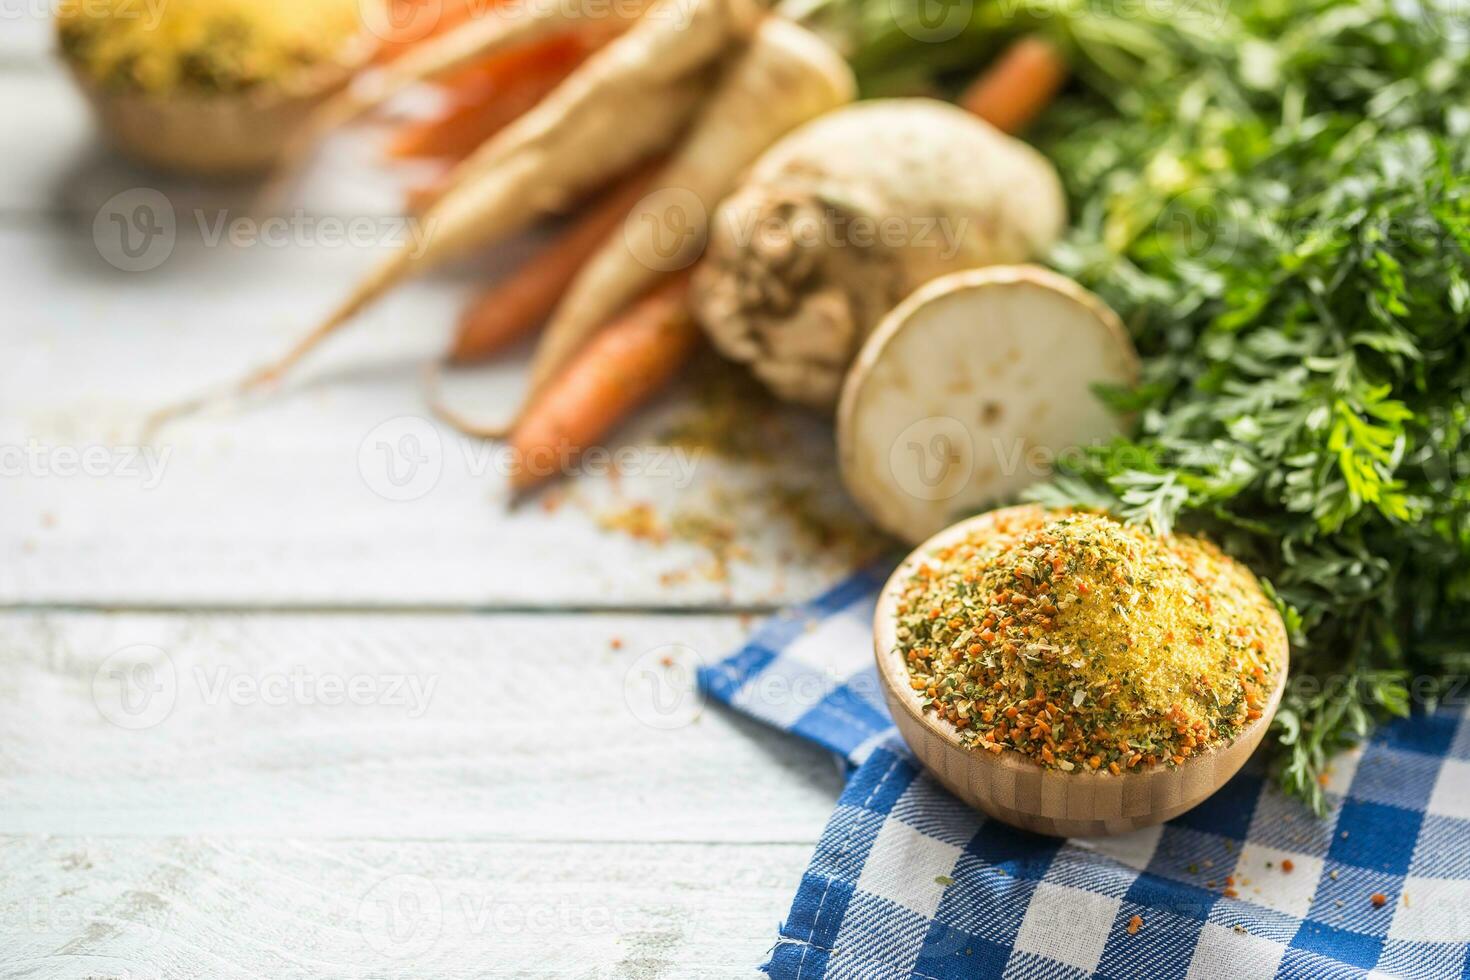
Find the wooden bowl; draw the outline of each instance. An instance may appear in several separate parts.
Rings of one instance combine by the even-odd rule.
[[[1260,743],[1279,705],[1288,666],[1288,640],[1279,616],[1274,617],[1276,684],[1260,716],[1233,740],[1192,757],[1177,767],[1156,766],[1113,775],[1104,771],[1068,773],[1043,767],[1010,748],[999,754],[963,747],[956,727],[931,712],[923,712],[910,686],[908,669],[897,651],[895,610],[905,582],[926,556],[936,549],[993,526],[997,517],[1026,508],[1007,508],[976,516],[947,528],[920,545],[894,572],[880,594],[874,621],[874,644],[881,684],[898,729],[923,765],[949,790],[970,805],[999,820],[1028,831],[1055,836],[1090,836],[1118,834],[1168,820],[1200,804],[1236,774]]]
[[[98,85],[73,63],[72,74],[114,146],[128,157],[158,170],[194,176],[225,178],[259,175],[272,169],[293,145],[293,141],[324,101],[342,89],[366,60],[372,45],[358,40],[342,60],[302,72],[281,88],[236,94],[187,94],[164,96],[113,90]]]

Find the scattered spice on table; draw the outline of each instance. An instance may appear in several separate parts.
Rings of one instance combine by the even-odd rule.
[[[1050,769],[1119,772],[1139,766],[1177,765],[1193,754],[1232,738],[1261,714],[1276,672],[1274,654],[1285,642],[1279,615],[1250,572],[1203,539],[1184,536],[1161,537],[1102,515],[1023,508],[928,556],[912,573],[899,598],[897,640],[921,704],[956,726],[964,745],[997,753],[1011,749]]]
[[[1388,900],[1386,895],[1383,893],[1375,893],[1371,895],[1370,900],[1373,906],[1381,908],[1386,905]]]
[[[1144,920],[1141,915],[1135,914],[1129,920],[1126,927],[1128,934],[1133,935],[1137,934],[1144,924]]]
[[[1294,862],[1289,859],[1282,860],[1281,868],[1284,873],[1291,873],[1294,869]]]

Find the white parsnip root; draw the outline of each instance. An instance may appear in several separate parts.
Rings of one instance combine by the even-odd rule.
[[[566,206],[634,165],[669,148],[707,94],[723,57],[744,42],[759,22],[759,0],[657,0],[632,29],[594,54],[545,100],[494,137],[456,169],[450,189],[423,217],[425,236],[417,251],[404,247],[379,264],[335,310],[279,360],[250,375],[242,385],[246,390],[273,382],[324,339],[397,284],[477,247],[516,233],[547,212]]]
[[[261,208],[274,211],[283,200],[295,172],[325,135],[363,116],[411,86],[436,79],[475,62],[559,35],[596,32],[610,38],[627,30],[655,0],[634,0],[610,5],[605,0],[528,0],[494,7],[441,35],[416,45],[386,65],[360,73],[350,84],[313,113],[283,152],[277,175],[264,187],[259,198]]]
[[[1049,475],[1049,465],[1063,454],[1115,436],[1122,426],[1094,392],[1095,385],[1129,386],[1138,378],[1138,358],[1119,318],[1101,300],[1066,277],[1035,265],[1001,265],[952,273],[929,282],[888,314],[865,342],[844,383],[836,416],[840,473],[849,492],[879,527],[907,541],[919,543],[960,517],[989,507]]]
[[[816,119],[783,139],[759,159],[739,190],[723,202],[714,218],[708,252],[694,279],[695,312],[718,351],[746,365],[781,398],[829,410],[835,405],[843,376],[865,337],[891,308],[920,285],[951,271],[1036,258],[1060,236],[1066,221],[1064,194],[1053,166],[1032,148],[954,106],[925,98],[863,102]]]
[[[802,27],[780,18],[767,17],[746,49],[728,66],[684,143],[655,180],[654,187],[579,274],[553,316],[531,366],[530,389],[534,396],[596,331],[669,272],[690,266],[702,253],[708,234],[708,217],[722,197],[734,187],[741,173],[767,148],[796,127],[856,98],[856,80],[846,62],[825,41]]]

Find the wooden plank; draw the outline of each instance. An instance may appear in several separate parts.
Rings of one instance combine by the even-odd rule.
[[[819,592],[852,567],[851,549],[823,549],[801,538],[793,515],[774,508],[783,488],[810,494],[811,511],[839,524],[859,523],[836,481],[830,425],[794,412],[782,416],[769,461],[724,460],[708,452],[680,456],[659,445],[658,434],[696,410],[676,396],[614,435],[595,460],[603,472],[577,476],[568,505],[553,513],[536,506],[508,511],[502,457],[490,443],[468,439],[429,417],[420,370],[441,348],[471,280],[489,281],[518,258],[511,248],[404,288],[337,338],[274,396],[181,422],[157,436],[153,468],[138,449],[143,418],[162,405],[223,384],[283,349],[382,251],[323,245],[214,247],[184,235],[157,269],[128,273],[106,265],[88,232],[51,227],[0,230],[0,267],[7,271],[12,315],[0,322],[0,468],[4,469],[8,503],[0,517],[0,603],[546,606],[777,605]],[[728,577],[717,573],[708,547],[678,540],[663,546],[598,529],[606,516],[646,501],[667,520],[678,513],[732,532]],[[461,376],[449,388],[451,401],[486,419],[504,418],[518,399],[527,350],[507,362]],[[625,453],[621,480],[606,473],[613,451]],[[79,471],[81,454],[101,454],[93,476]]]
[[[363,840],[339,841],[0,837],[0,975],[15,980],[257,978],[276,980],[361,977],[510,978],[524,977],[717,978],[752,976],[769,949],[810,849],[799,845],[618,844],[610,845],[435,843]]]
[[[334,839],[796,842],[815,840],[840,790],[841,778],[830,754],[699,700],[692,690],[692,663],[717,659],[739,644],[746,627],[734,616],[202,615],[0,614],[0,833],[153,836],[221,835]],[[821,691],[769,693],[814,704]]]
[[[48,0],[0,0],[0,24],[4,25],[0,33],[0,64],[9,70],[19,71],[50,58],[54,46],[51,20],[52,2]]]

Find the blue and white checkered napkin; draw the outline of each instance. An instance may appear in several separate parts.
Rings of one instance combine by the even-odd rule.
[[[1323,820],[1267,785],[1259,769],[1244,771],[1205,804],[1167,824],[1112,838],[1063,840],[1031,835],[981,817],[922,772],[896,734],[882,700],[871,651],[871,616],[887,567],[865,570],[812,603],[766,622],[743,649],[700,674],[704,691],[740,710],[838,752],[852,765],[850,780],[818,844],[765,970],[775,978],[927,978],[1225,978],[1470,977],[1470,726],[1457,711],[1422,716],[1384,728],[1363,749],[1338,758],[1328,785],[1331,813]],[[1131,935],[1127,926],[1136,914],[1143,925]]]

